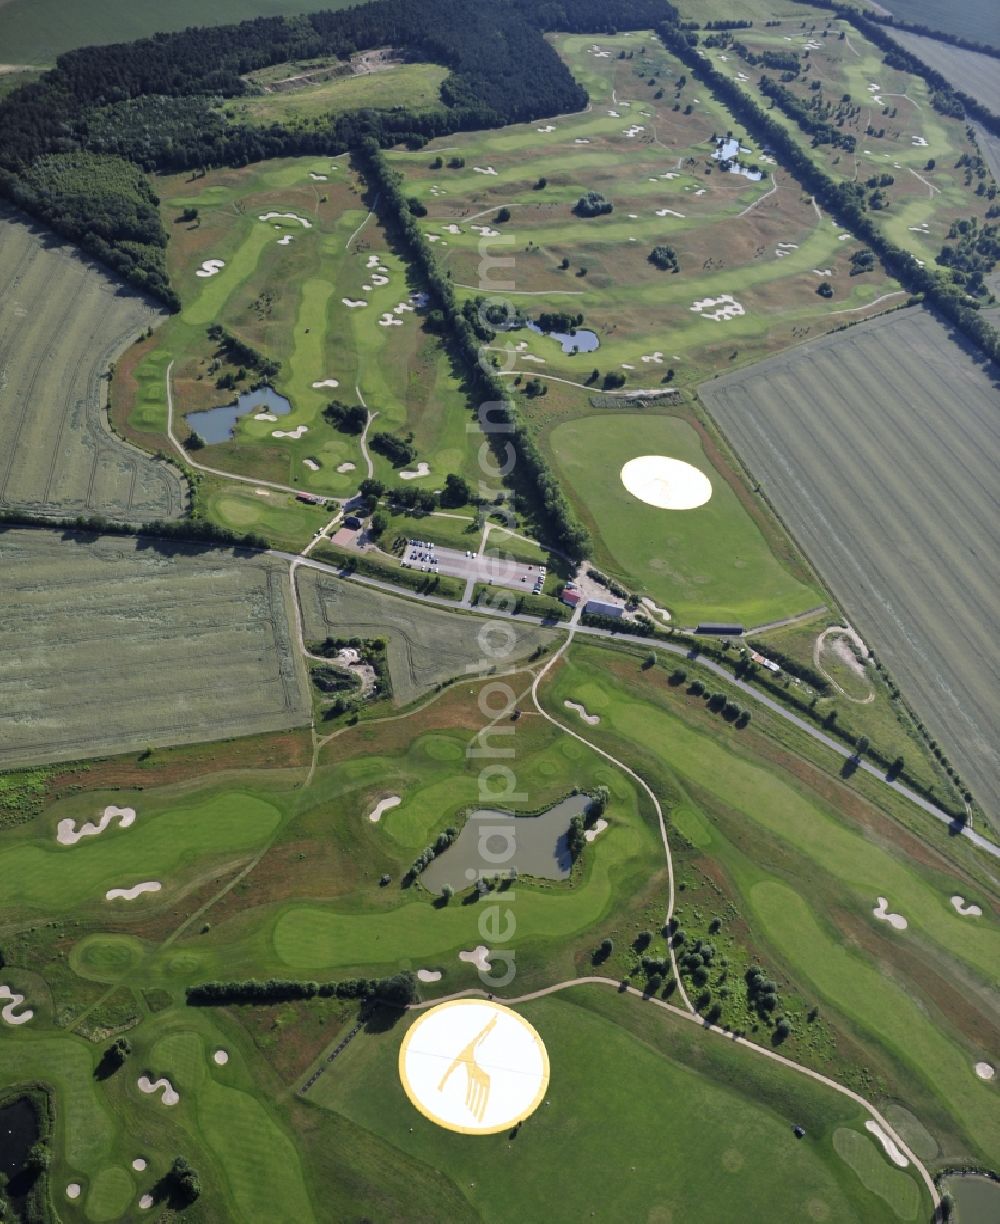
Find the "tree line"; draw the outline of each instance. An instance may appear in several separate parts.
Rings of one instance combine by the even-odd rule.
[[[416,998],[416,978],[406,971],[390,976],[379,978],[357,978],[324,982],[294,979],[211,980],[186,988],[186,1001],[189,1006],[266,1005],[317,998],[357,999],[404,1008]]]

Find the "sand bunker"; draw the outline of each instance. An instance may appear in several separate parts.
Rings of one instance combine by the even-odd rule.
[[[302,225],[306,229],[312,228],[312,223],[308,220],[293,213],[289,213],[268,212],[259,216],[259,220],[266,221],[274,219],[295,221]]]
[[[277,244],[279,245],[286,246],[295,240],[293,235],[286,235],[278,240]]]
[[[706,503],[712,497],[712,486],[708,477],[694,466],[682,461],[659,455],[644,455],[631,460],[623,466],[620,476],[625,489],[640,501],[658,508],[677,510],[693,509]]]
[[[200,268],[196,272],[196,276],[203,278],[208,278],[217,274],[225,265],[225,261],[214,259],[210,259],[203,262]]]
[[[67,1197],[75,1200],[81,1195],[82,1189],[79,1183],[72,1182],[67,1185],[65,1191]]]
[[[555,125],[548,124],[536,130],[541,133],[549,133],[557,130]]]
[[[153,1207],[154,1203],[153,1195],[146,1193],[141,1196],[138,1202],[139,1209],[147,1210]]]
[[[489,955],[489,949],[484,945],[479,945],[471,951],[459,951],[458,956],[460,961],[473,964],[481,971],[488,972],[491,967],[491,961]]]
[[[441,979],[442,975],[441,971],[423,969],[419,969],[416,975],[419,981],[427,983],[437,982]]]
[[[975,1072],[978,1078],[985,1081],[991,1081],[995,1076],[995,1070],[992,1065],[983,1061],[975,1063]]]
[[[430,473],[430,468],[428,463],[424,461],[418,462],[416,470],[400,471],[400,478],[404,480],[410,480],[426,476]]]
[[[644,125],[631,124],[629,128],[624,130],[624,135],[628,138],[634,138],[645,129]]]
[[[336,469],[337,473],[342,474],[355,470],[356,466],[353,462],[345,461],[338,465]]]
[[[327,181],[329,177],[325,174],[321,174],[312,172],[309,172],[309,176],[312,180],[317,181]]]
[[[473,169],[477,173],[489,175],[495,175],[498,173],[493,166],[484,167],[474,166]]]
[[[279,419],[276,414],[264,411],[254,414],[254,420],[275,422]]]
[[[273,430],[271,436],[278,438],[283,437],[298,440],[304,433],[308,432],[308,426],[301,424],[291,430],[284,431],[282,430]]]
[[[369,304],[366,300],[354,300],[344,297],[342,301],[348,308],[355,309],[365,307]]]
[[[372,279],[373,286],[381,287],[389,284],[389,279],[386,275],[373,274]]]
[[[303,464],[310,470],[314,472],[320,470],[320,464],[310,457],[303,460]]]
[[[963,916],[982,916],[982,910],[980,906],[973,904],[966,903],[965,899],[960,895],[955,895],[950,898],[951,902],[957,913]]]
[[[642,355],[641,360],[645,363],[663,364],[663,352],[658,350],[651,354]]]
[[[398,326],[402,326],[402,319],[396,317],[390,312],[384,312],[379,319],[379,325],[383,327]]]
[[[397,796],[390,796],[378,802],[368,816],[369,821],[373,823],[378,823],[384,813],[389,810],[398,806],[401,802],[401,797]]]
[[[120,899],[131,901],[145,893],[151,893],[160,891],[162,887],[161,883],[157,881],[146,881],[129,888],[114,888],[106,891],[106,900],[110,901]]]
[[[363,291],[367,292],[371,292],[373,287],[371,283],[365,283],[361,286]]]
[[[316,381],[311,384],[313,389],[330,388],[337,388],[339,385],[339,380],[332,378]]]
[[[603,818],[598,818],[593,828],[585,829],[584,834],[585,839],[588,843],[592,843],[602,832],[608,828],[608,822]]]
[[[370,254],[367,260],[366,267],[370,269],[379,266],[380,258],[378,254]]]
[[[213,1056],[213,1060],[216,1065],[223,1066],[227,1064],[229,1060],[229,1055],[226,1050],[221,1048],[214,1051]]]
[[[121,829],[127,828],[135,821],[136,815],[134,808],[121,808],[110,804],[105,809],[98,823],[84,822],[77,831],[75,821],[69,818],[60,821],[57,827],[57,842],[61,845],[70,846],[76,844],[81,838],[99,835],[117,818]]]
[[[154,1082],[148,1076],[142,1075],[137,1082],[140,1091],[146,1094],[154,1094],[162,1090],[161,1103],[166,1106],[172,1106],[179,1103],[180,1097],[168,1079],[160,1078]]]
[[[525,361],[529,361],[538,364],[546,364],[546,359],[532,354],[524,353],[521,358]]]
[[[0,1015],[6,1024],[16,1026],[29,1022],[33,1017],[35,1013],[29,1008],[17,1014],[17,1010],[24,1002],[25,996],[15,992],[9,986],[0,984],[0,1005],[5,1000],[9,1001],[0,1010]]]
[[[597,725],[600,721],[600,716],[594,714],[590,714],[582,704],[566,699],[564,702],[564,706],[574,711],[589,725]]]
[[[889,1159],[900,1168],[905,1168],[909,1166],[909,1161],[896,1144],[878,1123],[873,1120],[867,1120],[864,1127],[879,1141]]]
[[[574,143],[577,144],[587,144],[591,141],[587,138],[575,138]]]
[[[874,916],[878,919],[887,922],[896,930],[905,930],[908,925],[907,920],[901,914],[891,913],[888,910],[888,902],[886,898],[880,896],[878,899],[878,904],[873,910]]]
[[[132,1170],[139,1172],[145,1171],[148,1162],[142,1157],[136,1157],[131,1163]]]
[[[706,318],[716,321],[727,321],[746,314],[745,308],[729,294],[724,294],[715,299],[710,297],[695,301],[690,309]]]
[[[681,219],[685,219],[685,214],[679,212],[668,208],[663,208],[655,211],[658,217],[672,216]]]

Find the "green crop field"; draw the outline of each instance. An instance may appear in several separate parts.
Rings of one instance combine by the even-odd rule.
[[[733,621],[753,625],[805,611],[823,602],[817,589],[795,579],[775,557],[726,476],[710,464],[694,427],[676,417],[616,411],[558,425],[548,439],[560,472],[598,532],[603,545],[596,560],[622,581],[668,608],[681,625],[693,625],[703,620]],[[642,454],[660,454],[690,463],[710,477],[713,495],[704,505],[690,510],[661,509],[641,502],[624,488],[620,474],[624,463]]]
[[[139,333],[162,322],[162,312],[141,295],[121,287],[87,258],[56,241],[44,240],[35,228],[0,211],[0,431],[0,510],[11,508],[60,517],[99,514],[114,520],[143,521],[180,517],[187,498],[179,472],[122,441],[110,430],[104,405],[106,370],[117,355]]]
[[[499,666],[501,670],[523,660],[537,648],[549,645],[554,639],[553,631],[536,626],[501,627],[499,634],[490,618],[445,610],[389,595],[333,575],[303,567],[297,573],[306,641],[316,642],[328,637],[388,638],[388,661],[395,704],[406,706],[438,685],[465,673],[475,674]]]
[[[8,529],[0,533],[0,551],[4,573],[0,625],[0,764],[7,766],[70,759],[170,743],[185,743],[294,726],[309,721],[302,666],[291,653],[290,596],[283,565],[261,556],[240,558],[225,549],[205,549],[132,537],[65,537],[39,530]]]
[[[396,65],[375,72],[343,75],[313,84],[306,78],[296,88],[280,89],[228,103],[225,111],[233,120],[264,125],[276,122],[287,123],[298,121],[322,120],[330,115],[361,108],[385,109],[399,107],[420,111],[441,108],[440,87],[448,71],[437,64],[408,63]],[[289,75],[304,69],[305,65],[287,65]]]
[[[167,6],[160,0],[100,0],[96,3],[80,3],[76,0],[4,0],[0,5],[0,42],[5,60],[18,63],[52,64],[59,54],[79,46],[127,41],[165,31],[181,30],[190,26],[236,22],[259,16],[296,15],[311,8],[301,0],[212,0],[209,5],[200,0],[174,0]],[[347,0],[324,0],[323,9],[345,8]]]
[[[844,607],[857,630],[893,673],[912,706],[951,758],[983,808],[995,819],[1000,817],[1000,734],[993,698],[1000,675],[995,668],[996,601],[990,579],[1000,561],[1000,537],[991,508],[994,476],[989,459],[995,448],[994,397],[989,377],[929,314],[915,310],[874,322],[701,387],[701,397]]]
[[[402,1032],[357,1040],[308,1097],[347,1118],[356,1128],[374,1133],[400,1157],[444,1172],[478,1219],[494,1224],[531,1219],[543,1201],[546,1218],[558,1221],[584,1220],[614,1187],[614,1215],[620,1219],[741,1221],[765,1213],[778,1219],[888,1221],[897,1217],[884,1201],[863,1186],[835,1149],[832,1135],[844,1131],[864,1142],[861,1115],[849,1101],[777,1067],[761,1070],[729,1045],[660,1010],[596,987],[580,987],[565,995],[526,1004],[520,1009],[548,1044],[553,1076],[545,1104],[514,1138],[505,1134],[474,1142],[441,1129],[407,1111],[395,1069]],[[923,1205],[925,1193],[910,1174],[898,1173],[902,1186],[894,1188],[907,1205]],[[797,1144],[790,1131],[793,1119],[807,1126],[808,1140]]]
[[[154,343],[127,355],[111,408],[127,434],[145,447],[166,447],[166,380],[171,361],[175,433],[183,439],[189,431],[185,414],[234,402],[236,392],[215,386],[221,374],[239,372],[221,361],[206,328],[219,323],[282,367],[273,386],[290,401],[291,411],[272,422],[251,412],[239,419],[233,440],[210,444],[193,456],[194,462],[318,494],[351,495],[366,472],[358,436],[337,432],[321,415],[331,399],[357,405],[360,396],[376,416],[372,431],[412,432],[418,459],[430,470],[412,482],[419,488],[439,488],[448,471],[474,478],[478,430],[468,434],[469,410],[444,345],[426,331],[410,296],[421,288],[363,201],[362,186],[345,160],[299,158],[266,162],[241,170],[218,170],[192,182],[187,174],[158,181],[169,234],[168,267],[184,306],[158,333]],[[291,504],[280,491],[219,490],[211,478],[198,486],[199,508],[224,526],[263,533],[279,543],[306,543],[314,513]],[[376,477],[396,481],[400,478],[385,457],[372,453]],[[204,260],[221,260],[225,265],[212,276],[197,276]],[[195,222],[182,220],[187,209],[198,210]],[[252,384],[250,376],[237,386],[242,392]]]

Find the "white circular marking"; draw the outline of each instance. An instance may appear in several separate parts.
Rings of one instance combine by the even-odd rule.
[[[67,1185],[65,1192],[67,1197],[71,1199],[76,1199],[80,1196],[82,1189],[80,1184],[74,1182]]]
[[[227,1051],[220,1048],[215,1051],[213,1055],[213,1059],[216,1065],[223,1066],[227,1064],[229,1060],[229,1055]]]
[[[141,1172],[147,1168],[147,1161],[141,1157],[137,1157],[132,1162],[132,1167],[134,1171]]]
[[[975,1073],[981,1080],[988,1081],[992,1080],[995,1076],[995,1070],[992,1065],[984,1061],[976,1062],[975,1069]]]
[[[659,455],[643,455],[628,461],[621,470],[621,479],[626,490],[640,501],[658,508],[677,510],[693,509],[706,503],[712,497],[712,486],[708,477],[694,466],[682,461]]]
[[[406,1094],[419,1112],[441,1127],[464,1134],[491,1134],[510,1128],[533,1113],[543,1099],[549,1080],[549,1063],[544,1043],[534,1028],[516,1012],[490,1000],[460,999],[441,1004],[420,1015],[405,1035],[399,1055],[399,1074]]]

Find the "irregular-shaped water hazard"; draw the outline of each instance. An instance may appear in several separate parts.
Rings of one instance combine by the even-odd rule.
[[[250,413],[266,413],[271,415],[267,419],[289,414],[293,410],[290,401],[276,392],[268,385],[254,390],[241,394],[234,403],[187,414],[185,418],[190,428],[207,444],[218,444],[232,439],[237,421]]]

